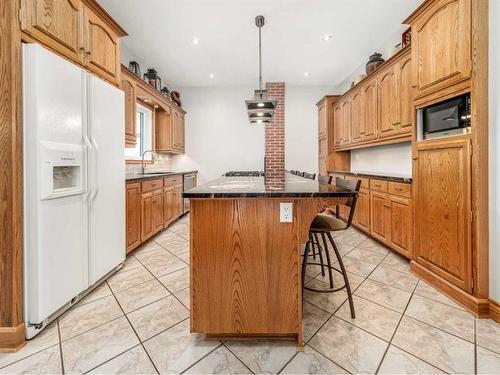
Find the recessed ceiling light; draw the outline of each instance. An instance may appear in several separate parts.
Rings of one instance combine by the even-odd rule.
[[[210,75],[211,80],[212,79],[216,76],[212,73]]]
[[[309,73],[308,72],[304,72],[304,77],[308,77],[309,75]]]
[[[327,41],[331,40],[333,36],[330,34],[324,34],[322,38],[324,40],[322,41]]]
[[[192,42],[194,45],[198,45],[199,43],[199,38],[195,37],[194,37],[192,41]]]

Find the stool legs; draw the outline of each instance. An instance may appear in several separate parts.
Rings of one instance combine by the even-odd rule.
[[[310,240],[312,244],[313,252],[315,255],[314,245],[316,245],[316,248],[318,251],[321,267],[321,272],[322,276],[325,276],[325,267],[323,259],[322,251],[317,234],[315,233],[311,233],[310,231]],[[314,241],[313,239],[314,236]]]
[[[303,257],[302,268],[302,276],[301,274],[302,280],[302,286],[306,285],[305,284],[306,267],[307,263],[307,258],[309,251],[310,242],[309,240],[306,244]]]
[[[330,288],[333,289],[334,287],[334,278],[332,270],[332,265],[328,248],[327,239],[325,233],[321,233],[321,235],[324,245],[327,260],[329,276]]]
[[[355,316],[354,305],[353,303],[352,294],[345,267],[337,247],[330,233],[328,232],[325,234],[329,237],[328,238],[332,244],[334,250],[340,266],[344,280],[348,297],[350,308],[351,314],[351,316],[354,320]]]

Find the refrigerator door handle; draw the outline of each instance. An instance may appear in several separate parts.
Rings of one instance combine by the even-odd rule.
[[[92,167],[94,175],[93,182],[93,193],[91,197],[91,201],[94,201],[99,191],[98,170],[98,160],[99,148],[96,141],[94,137],[91,137],[91,142],[93,146],[93,165]]]

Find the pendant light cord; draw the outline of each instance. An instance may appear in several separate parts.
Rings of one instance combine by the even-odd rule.
[[[262,65],[261,48],[261,44],[262,46],[261,39],[261,26],[259,26],[259,88],[262,94]]]

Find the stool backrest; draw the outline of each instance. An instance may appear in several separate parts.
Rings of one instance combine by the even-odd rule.
[[[337,177],[335,183],[337,187],[352,191],[358,193],[360,191],[361,180],[350,180],[344,179]],[[347,227],[348,229],[351,225],[353,217],[358,196],[357,194],[353,197],[348,199],[345,205],[350,208],[348,220],[346,229]]]
[[[297,171],[297,175],[303,177],[304,177],[304,172]]]
[[[303,173],[303,177],[306,178],[313,180],[315,179],[316,175],[317,174],[312,174],[304,172]]]
[[[331,184],[332,180],[332,176],[326,176],[318,175],[318,182],[325,184]]]

